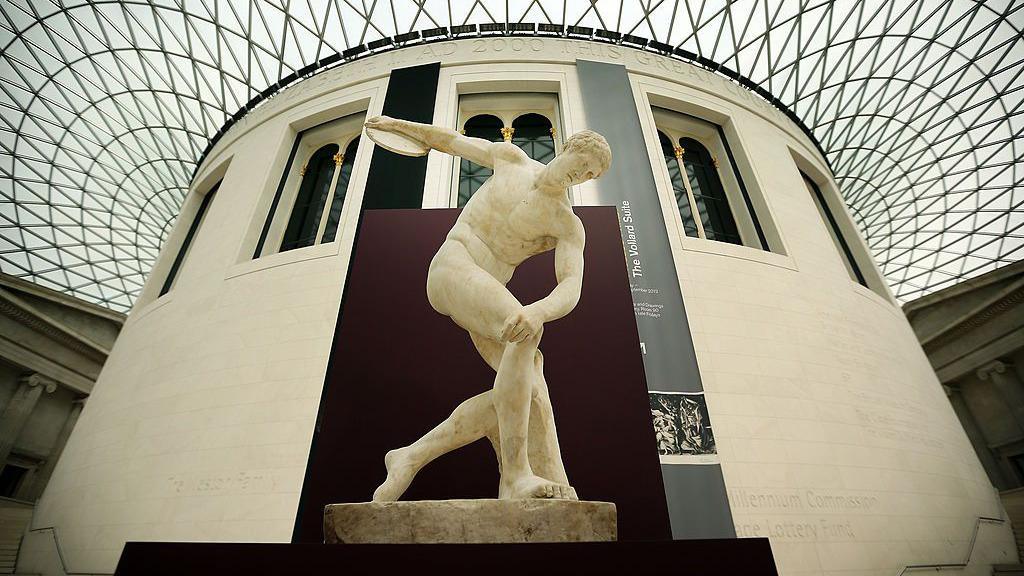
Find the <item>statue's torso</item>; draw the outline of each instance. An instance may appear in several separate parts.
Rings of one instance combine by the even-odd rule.
[[[554,249],[559,237],[572,228],[573,215],[569,202],[536,189],[535,182],[544,165],[525,157],[522,161],[503,162],[495,166],[495,172],[472,197],[447,238],[464,243],[478,264],[503,282],[507,282],[516,266],[530,257]]]

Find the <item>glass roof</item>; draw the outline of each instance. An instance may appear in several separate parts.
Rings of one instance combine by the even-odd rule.
[[[856,220],[897,297],[907,301],[1021,258],[1024,191],[1024,108],[1024,1],[728,0],[707,1],[639,0],[550,1],[546,0],[132,0],[4,0],[0,5],[0,270],[122,311],[129,308],[169,231],[203,150],[226,121],[259,93],[295,71],[350,48],[412,31],[469,24],[526,23],[585,26],[645,38],[684,50],[734,70],[767,91],[797,115],[819,141]]]

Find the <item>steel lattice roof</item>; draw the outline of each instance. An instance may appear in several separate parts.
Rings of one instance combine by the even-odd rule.
[[[1024,1],[995,2],[906,0],[902,2],[855,0],[838,1],[520,0],[109,0],[90,2],[27,0],[0,0],[0,67],[0,267],[2,271],[123,311],[130,306],[172,225],[200,155],[227,120],[260,93],[291,74],[362,44],[414,31],[462,25],[524,23],[591,27],[656,41],[645,48],[697,55],[705,65],[729,68],[770,94],[799,118],[824,149],[855,218],[896,295],[906,301],[1021,258],[1024,158],[1024,90]]]

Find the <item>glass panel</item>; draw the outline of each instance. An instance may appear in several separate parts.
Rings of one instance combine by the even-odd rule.
[[[359,141],[357,136],[346,148],[343,161],[337,181],[331,206],[323,237],[320,243],[327,243],[335,240],[341,214],[343,208],[349,182],[353,168]]]
[[[678,161],[675,157],[673,146],[667,136],[659,131],[659,140],[666,165],[670,177],[678,211],[681,218],[685,233],[689,237],[699,237],[698,229],[694,217],[689,197],[686,191]]]
[[[281,247],[281,252],[314,244],[320,220],[329,192],[329,188],[334,175],[335,163],[333,156],[338,152],[339,147],[333,143],[317,150],[306,164],[306,168]]]
[[[684,149],[683,160],[686,176],[692,190],[707,240],[708,239],[738,244],[742,242],[723,187],[713,160],[705,147],[695,140],[688,138],[680,139],[679,145]]]
[[[545,164],[549,163],[555,156],[555,147],[551,123],[547,118],[541,115],[532,113],[523,115],[515,119],[512,126],[514,129],[512,142],[524,150],[529,157]]]
[[[831,159],[856,222],[901,301],[907,301],[1017,260],[1024,254],[1021,130],[1024,68],[1024,11],[1020,2],[911,0],[907,2],[720,2],[640,1],[360,0],[268,3],[243,0],[183,0],[87,2],[15,0],[0,2],[3,19],[3,119],[0,185],[2,212],[0,270],[125,312],[132,305],[188,187],[196,154],[223,129],[224,113],[246,108],[250,96],[275,94],[283,75],[324,64],[324,56],[387,36],[439,26],[547,22],[559,27],[573,24],[640,36],[701,54],[705,66],[727,65],[777,105],[799,116]],[[759,216],[741,202],[737,189],[736,224]],[[277,232],[292,206],[275,204]],[[277,251],[278,235],[256,253]],[[287,198],[294,196],[298,178],[292,178]],[[842,200],[833,190],[827,190],[829,203]],[[538,68],[541,57],[520,66]],[[879,33],[878,40],[849,43]],[[153,160],[167,156],[187,163]],[[857,245],[857,258],[870,256]]]
[[[493,173],[491,169],[462,158],[460,167],[459,186],[457,206],[463,208],[473,195]],[[500,130],[503,126],[502,121],[495,116],[487,115],[478,115],[468,120],[465,125],[464,132],[466,136],[480,138],[494,142],[502,141]]]

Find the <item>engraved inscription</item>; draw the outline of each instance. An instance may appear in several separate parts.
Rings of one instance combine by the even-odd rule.
[[[829,492],[809,489],[765,491],[739,488],[729,490],[730,505],[734,511],[755,516],[745,518],[736,523],[737,535],[741,537],[769,537],[780,540],[801,541],[848,541],[857,539],[854,521],[843,516],[859,513],[869,515],[880,507],[880,499],[874,496],[842,492]],[[756,517],[763,514],[770,517]]]
[[[243,471],[235,474],[214,475],[198,477],[169,477],[168,482],[172,492],[179,495],[193,495],[227,493],[262,492],[270,492],[276,488],[276,483],[272,477],[259,473],[248,473]]]

